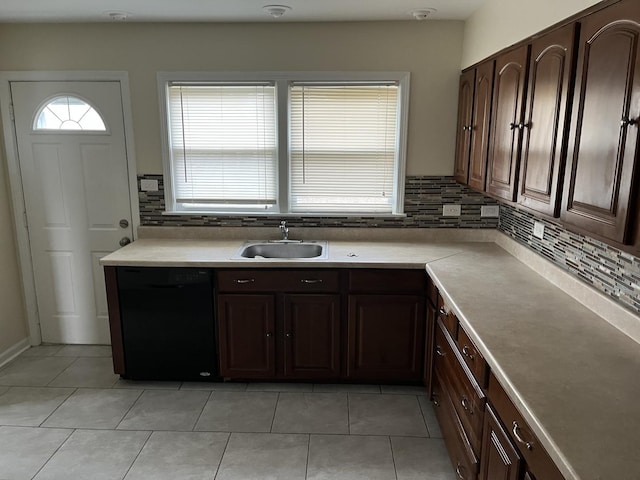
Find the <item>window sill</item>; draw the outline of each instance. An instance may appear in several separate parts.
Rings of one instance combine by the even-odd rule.
[[[172,216],[200,216],[223,217],[265,217],[288,218],[371,218],[381,218],[398,219],[408,217],[405,213],[398,214],[362,213],[345,212],[341,213],[286,213],[264,212],[222,212],[200,211],[164,211],[161,215]]]

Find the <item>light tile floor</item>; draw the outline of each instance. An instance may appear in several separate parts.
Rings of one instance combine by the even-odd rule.
[[[121,379],[112,373],[109,347],[77,346],[33,347],[0,370],[0,480],[165,480],[305,480],[451,480],[455,479],[433,411],[421,388],[409,386],[261,383],[136,382]]]

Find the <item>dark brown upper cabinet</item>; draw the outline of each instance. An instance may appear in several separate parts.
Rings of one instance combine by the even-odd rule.
[[[573,98],[572,78],[574,71],[574,47],[578,24],[573,23],[532,41],[527,96],[520,171],[518,202],[525,206],[550,216],[559,217],[562,191],[562,183],[568,138],[571,102]]]
[[[487,163],[489,135],[489,131],[491,122],[491,114],[492,98],[495,62],[492,60],[483,63],[476,67],[475,72],[475,83],[471,132],[468,182],[469,186],[478,190],[484,190],[485,186]]]
[[[626,0],[586,17],[582,22],[579,45],[574,110],[563,201],[561,216],[564,222],[601,237],[621,243],[629,243],[633,235],[635,162],[637,158],[640,109],[640,11],[637,0]]]
[[[462,73],[460,78],[458,114],[458,125],[456,143],[456,152],[454,170],[454,178],[459,182],[467,184],[469,175],[469,161],[471,150],[471,140],[473,125],[473,108],[475,85],[475,79],[476,71],[474,69]]]
[[[497,56],[496,63],[493,93],[493,100],[489,147],[489,159],[487,171],[486,190],[489,194],[508,201],[515,201],[518,164],[524,124],[524,106],[529,50],[529,46],[525,45]]]

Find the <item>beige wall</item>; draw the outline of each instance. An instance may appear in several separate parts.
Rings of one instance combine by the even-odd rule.
[[[232,71],[259,70],[390,70],[411,72],[411,98],[407,174],[451,175],[453,170],[454,143],[457,90],[462,48],[463,23],[454,21],[432,22],[386,22],[295,24],[96,24],[85,25],[49,24],[0,25],[0,70],[127,70],[130,76],[138,173],[162,173],[156,72],[176,70]]]
[[[487,0],[485,4],[476,11],[465,23],[462,63],[463,68],[471,65],[504,48],[530,36],[566,18],[599,2],[598,0]]]
[[[0,153],[0,204],[0,264],[0,355],[15,344],[27,337],[28,333],[23,301],[23,297],[21,285],[21,278],[18,266],[18,257],[14,234],[12,214],[4,154]],[[0,141],[3,136],[0,132]]]

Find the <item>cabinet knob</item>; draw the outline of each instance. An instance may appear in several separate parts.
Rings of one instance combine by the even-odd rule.
[[[271,332],[267,332],[266,335],[266,337],[272,337],[272,333]]]
[[[446,354],[439,345],[437,345],[435,351],[435,353],[439,356],[443,357],[447,355]]]
[[[292,333],[290,332],[288,332],[284,335],[288,338],[292,337]]]
[[[512,432],[517,441],[522,444],[528,449],[526,450],[532,450],[534,444],[523,439],[519,432],[521,428],[517,422],[518,421],[513,421],[513,424],[512,422],[513,427]]]
[[[514,129],[518,128],[518,124],[512,122],[509,126],[510,126],[510,130],[516,130]]]
[[[435,395],[433,395],[432,402],[434,405],[434,406],[438,407],[440,406],[440,402],[437,396]]]
[[[627,117],[623,117],[621,121],[621,126],[624,127],[633,126],[638,125],[638,119],[635,119]]]
[[[473,415],[473,410],[469,403],[468,399],[464,396],[463,396],[461,400],[461,404],[463,408],[469,415]]]
[[[119,242],[120,246],[123,247],[131,243],[131,240],[127,237],[123,237]]]
[[[462,354],[470,360],[473,361],[475,357],[472,353],[469,353],[472,351],[470,347],[469,346],[465,344],[462,350]]]
[[[462,463],[458,462],[456,467],[456,471],[455,471],[458,478],[462,480],[465,480],[465,477],[463,473],[464,467],[460,464]]]
[[[440,315],[445,316],[447,315],[447,311],[443,308],[445,307],[440,307],[439,311],[438,312]]]

